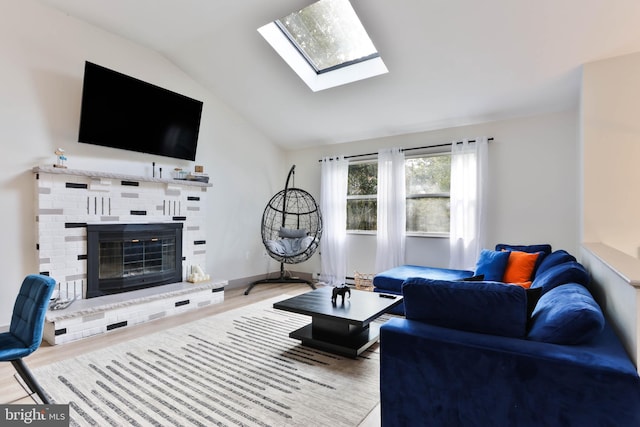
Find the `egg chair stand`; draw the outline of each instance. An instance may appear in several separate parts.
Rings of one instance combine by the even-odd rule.
[[[273,278],[269,278],[251,282],[243,294],[248,295],[253,288],[257,285],[262,284],[266,284],[297,283],[305,283],[309,285],[312,289],[316,289],[315,285],[312,281],[304,279],[297,277],[287,277],[285,273],[284,267],[284,263],[280,263],[280,273],[279,277]]]
[[[244,293],[246,296],[257,284],[274,283],[307,283],[312,289],[316,288],[312,281],[296,277],[286,277],[284,264],[296,264],[307,260],[314,254],[318,247],[322,232],[322,216],[318,205],[312,196],[307,192],[294,186],[290,187],[290,181],[295,174],[295,165],[290,168],[284,189],[274,195],[268,203],[263,213],[261,227],[262,240],[268,255],[280,263],[280,277],[263,279],[250,283]]]

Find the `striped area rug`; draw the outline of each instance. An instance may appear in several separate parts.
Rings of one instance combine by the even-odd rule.
[[[357,359],[346,358],[300,346],[299,341],[288,338],[288,333],[310,322],[310,317],[272,309],[273,303],[289,296],[278,297],[129,341],[34,370],[34,375],[56,403],[70,403],[71,425],[130,426],[357,426],[379,401],[379,356],[377,343]]]

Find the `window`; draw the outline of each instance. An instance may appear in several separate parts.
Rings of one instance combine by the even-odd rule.
[[[358,17],[349,0],[320,0],[304,8],[260,27],[258,31],[285,61],[313,91],[317,91],[379,75],[389,72]]]
[[[349,2],[344,0],[321,0],[287,16],[275,21],[278,26],[318,74],[332,69],[379,56],[374,46]]]
[[[406,229],[407,233],[445,234],[449,232],[450,204],[449,194],[450,182],[451,158],[449,154],[408,157],[405,161],[406,197]],[[377,161],[368,161],[366,162],[354,162],[349,165],[347,200],[347,229],[351,231],[371,231],[376,230],[377,214]]]
[[[433,156],[407,158],[405,162],[406,192],[407,196],[406,207],[407,214],[406,223],[406,232],[411,233],[448,233],[450,226],[450,200],[449,195],[450,187],[451,155]]]
[[[359,162],[349,164],[348,177],[347,202],[347,230],[358,230],[365,231],[376,230],[377,218],[377,162]]]

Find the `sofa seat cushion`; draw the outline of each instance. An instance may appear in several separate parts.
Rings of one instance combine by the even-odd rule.
[[[531,327],[527,337],[532,340],[558,344],[571,345],[589,341],[603,330],[605,322],[604,316],[599,306],[585,287],[575,283],[568,283],[554,288],[540,297],[531,317]]]
[[[411,277],[418,277],[442,280],[457,280],[470,277],[474,275],[474,271],[437,268],[412,265],[402,265],[377,274],[374,277],[372,283],[376,289],[384,291],[390,291],[399,294],[402,292],[402,285],[405,280]]]
[[[526,291],[521,287],[495,282],[475,282],[436,280],[420,278],[409,278],[404,283],[402,289],[404,300],[406,318],[444,327],[475,332],[512,337],[524,337],[526,333],[527,315],[527,304]]]
[[[530,288],[543,288],[542,294],[544,294],[556,287],[568,283],[577,283],[585,286],[588,286],[590,279],[589,273],[587,271],[580,263],[572,261],[559,264],[554,266],[541,273],[536,274],[536,276]]]

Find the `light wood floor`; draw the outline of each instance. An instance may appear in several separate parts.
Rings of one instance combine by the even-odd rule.
[[[32,369],[66,359],[75,357],[81,354],[99,349],[185,323],[230,310],[283,294],[295,295],[309,291],[309,287],[304,284],[266,284],[256,286],[248,296],[244,296],[244,288],[225,289],[225,302],[173,317],[164,318],[140,325],[112,331],[106,334],[56,346],[52,346],[44,342],[37,351],[25,359],[25,363]],[[33,404],[34,401],[14,377],[15,372],[11,363],[0,363],[0,404]],[[371,427],[380,426],[380,410],[378,404],[359,427]]]

